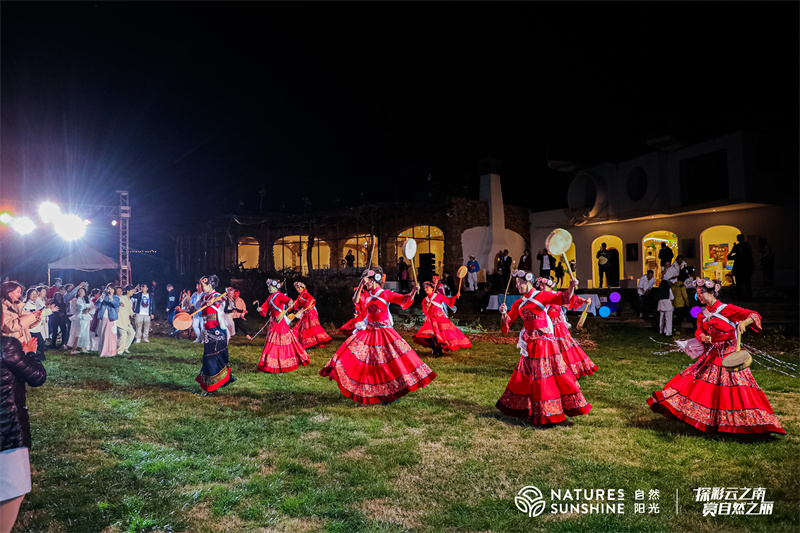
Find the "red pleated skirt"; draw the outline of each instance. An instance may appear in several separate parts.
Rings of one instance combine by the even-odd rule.
[[[264,349],[258,364],[258,370],[273,373],[283,373],[295,370],[301,365],[308,365],[310,360],[305,350],[285,321],[281,320],[277,324],[273,321],[269,326]]]
[[[313,308],[305,311],[298,324],[292,329],[299,341],[305,349],[316,347],[324,347],[330,343],[332,339],[321,326],[317,311]]]
[[[356,402],[364,404],[373,404],[393,401],[413,391],[424,387],[437,376],[420,358],[404,339],[393,328],[368,326],[347,339],[327,364],[319,371],[320,375],[336,381],[341,393]]]
[[[520,342],[525,342],[529,356],[521,356],[504,393],[495,406],[506,415],[529,420],[536,425],[544,425],[564,421],[567,416],[578,416],[588,413],[592,407],[583,396],[576,378],[567,365],[552,335],[527,334],[525,329]]]
[[[414,341],[422,346],[433,349],[433,345],[427,340],[435,338],[443,352],[449,352],[457,350],[470,348],[472,345],[468,338],[442,313],[438,313],[428,317],[414,337]]]
[[[566,325],[562,322],[556,322],[554,326],[555,337],[560,351],[570,369],[578,379],[584,376],[593,374],[599,367],[594,363],[571,335]]]
[[[736,350],[732,342],[714,343],[707,353],[700,356],[696,362],[671,379],[661,391],[655,391],[647,401],[652,410],[669,418],[683,421],[705,432],[756,434],[769,432],[785,434],[765,395],[756,382],[749,368],[735,372],[726,371],[721,365],[723,358]]]

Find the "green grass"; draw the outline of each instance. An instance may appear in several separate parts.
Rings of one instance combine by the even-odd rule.
[[[684,354],[654,355],[663,348],[650,340],[651,332],[634,328],[593,329],[582,335],[598,345],[590,354],[601,370],[581,380],[583,392],[594,408],[589,414],[544,430],[503,416],[494,408],[520,355],[514,345],[478,341],[471,350],[434,360],[426,349],[419,352],[439,376],[433,383],[389,406],[359,406],[342,396],[334,383],[316,374],[343,340],[311,353],[312,365],[278,376],[255,371],[262,344],[235,338],[230,348],[232,367],[239,380],[215,397],[202,398],[196,381],[203,347],[184,340],[156,338],[149,344],[134,344],[130,356],[109,358],[48,351],[48,382],[28,392],[34,445],[31,451],[34,489],[22,505],[17,531],[131,532],[146,531],[220,532],[224,531],[431,532],[737,531],[770,532],[799,530],[800,468],[798,380],[767,370],[753,370],[787,433],[785,437],[751,438],[707,435],[651,412],[645,403],[650,394],[691,362]],[[537,485],[549,499],[549,489],[624,489],[625,515],[549,514],[531,518],[515,509],[514,496],[524,485]],[[702,516],[702,504],[693,500],[695,487],[764,487],[775,508],[771,516]],[[634,514],[634,490],[660,490],[660,514]],[[780,356],[797,362],[797,350]],[[674,513],[676,489],[680,500],[680,513]]]

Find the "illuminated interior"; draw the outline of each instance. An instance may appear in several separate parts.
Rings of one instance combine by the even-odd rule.
[[[344,258],[350,250],[355,257],[354,267],[364,267],[369,264],[369,256],[371,239],[374,239],[375,247],[374,255],[372,259],[373,264],[378,264],[378,259],[379,241],[377,236],[367,234],[349,238],[344,244],[342,254],[342,267],[346,266],[346,261]]]
[[[273,248],[275,269],[280,270],[284,268],[292,268],[303,275],[308,274],[308,267],[307,252],[309,244],[308,236],[304,235],[296,235],[294,236],[287,236],[275,241]],[[330,249],[328,245],[325,241],[318,240],[314,242],[312,253],[312,267],[315,269],[324,269],[330,267]]]
[[[742,232],[738,228],[726,225],[720,225],[708,228],[700,234],[700,253],[701,267],[698,273],[698,277],[707,277],[721,281],[723,286],[730,285],[732,281],[724,275],[731,271],[734,262],[726,259],[736,241],[736,236]]]
[[[406,239],[413,238],[417,244],[417,255],[414,260],[414,264],[419,268],[419,255],[423,253],[433,253],[435,257],[435,268],[436,272],[441,274],[443,269],[444,243],[444,234],[442,230],[436,226],[424,225],[420,225],[406,229],[397,236],[396,242],[398,263],[403,254],[402,247]]]
[[[246,236],[238,238],[238,246],[237,250],[238,256],[238,263],[244,263],[242,267],[246,269],[252,269],[259,268],[259,243],[255,238]]]
[[[661,248],[661,243],[664,242],[673,250],[673,260],[678,256],[678,240],[676,234],[670,231],[664,230],[660,230],[646,234],[642,242],[642,249],[643,253],[642,262],[642,275],[646,274],[647,270],[652,269],[655,275],[656,283],[660,283],[661,275],[660,262],[658,258],[658,254]]]
[[[598,288],[600,283],[599,269],[596,254],[601,248],[601,244],[605,242],[608,250],[616,251],[617,257],[617,262],[619,266],[619,280],[624,279],[624,261],[623,256],[624,250],[622,239],[613,235],[605,235],[597,238],[593,241],[591,251],[592,279],[592,283],[591,287]],[[610,280],[611,287],[619,287],[619,283],[614,284],[614,280]],[[578,271],[586,271],[585,267],[578,265]],[[606,283],[604,279],[603,283],[605,288]],[[580,274],[575,275],[580,279]]]

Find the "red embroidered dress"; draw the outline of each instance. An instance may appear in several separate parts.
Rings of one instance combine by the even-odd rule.
[[[406,310],[413,302],[413,296],[395,293],[375,287],[371,292],[363,292],[361,296],[366,313],[364,320],[355,325],[355,333],[346,340],[331,359],[319,373],[336,381],[342,394],[358,403],[371,404],[393,401],[430,383],[437,376],[419,357],[409,345],[392,327],[393,323],[388,307],[390,303],[396,303]]]
[[[456,302],[456,296],[450,297],[435,292],[423,298],[422,305],[423,311],[427,318],[414,337],[416,343],[428,348],[436,349],[429,339],[435,339],[444,353],[461,349],[466,349],[472,346],[469,340],[447,317],[442,306],[454,306]]]
[[[546,307],[551,304],[562,304],[564,296],[558,292],[541,292],[533,290],[514,302],[507,319],[501,323],[502,332],[508,332],[510,325],[518,316],[522,318],[524,326],[520,333],[518,346],[521,351],[521,356],[504,393],[495,406],[505,414],[519,418],[528,419],[534,424],[541,425],[563,421],[567,416],[579,416],[589,412],[592,408],[581,392],[576,378],[569,368],[554,337],[552,325],[547,316]]]
[[[555,304],[551,304],[547,314],[551,319],[554,329],[554,335],[559,347],[559,349],[567,364],[577,379],[587,375],[593,374],[599,367],[594,363],[571,335],[569,331],[569,325],[563,311],[566,309],[575,309],[580,307],[585,301],[574,294],[568,306],[563,306]]]
[[[303,310],[303,314],[298,323],[293,329],[293,331],[305,349],[308,349],[316,346],[323,347],[330,343],[332,339],[321,326],[315,306],[316,301],[307,290],[303,290],[298,296],[292,308],[294,310]]]
[[[736,324],[748,318],[754,319],[752,329],[757,332],[761,330],[761,316],[755,312],[728,304],[722,304],[718,299],[711,307],[707,307],[697,318],[696,338],[702,342],[701,335],[711,335],[712,344],[704,344],[705,351],[696,362],[672,378],[661,391],[654,392],[648,403],[653,411],[670,418],[681,420],[705,432],[744,433],[764,433],[771,432],[785,434],[765,395],[756,382],[749,368],[730,373],[721,366],[722,360],[735,351],[736,339]]]
[[[297,369],[299,365],[306,366],[309,362],[309,358],[302,345],[289,327],[287,316],[277,322],[277,318],[291,300],[281,292],[274,292],[263,305],[260,312],[264,316],[269,316],[269,324],[265,346],[258,364],[258,370],[266,372],[277,373],[289,372]]]
[[[202,295],[197,305],[199,307],[211,303],[208,307],[201,311],[202,325],[204,332],[204,351],[201,370],[196,379],[204,392],[212,392],[235,381],[229,366],[228,341],[228,332],[220,322],[220,318],[223,312],[224,303],[220,300],[210,303],[221,294],[215,292],[210,292]]]

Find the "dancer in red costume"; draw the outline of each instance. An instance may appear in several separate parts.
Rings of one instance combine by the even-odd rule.
[[[209,306],[201,311],[204,348],[201,371],[196,380],[204,392],[203,396],[211,395],[220,388],[228,385],[237,380],[232,374],[229,364],[228,343],[229,335],[225,325],[223,314],[224,303],[221,299],[222,295],[215,290],[219,280],[215,274],[201,277],[199,283],[202,293],[197,304],[198,309],[205,305]]]
[[[721,366],[723,359],[736,350],[736,335],[741,335],[750,324],[756,332],[761,331],[761,316],[756,312],[729,304],[724,304],[716,298],[719,288],[719,283],[705,278],[694,281],[698,300],[706,307],[697,317],[696,339],[702,343],[704,350],[696,362],[671,379],[662,391],[657,391],[647,400],[652,410],[669,418],[681,420],[705,432],[736,433],[774,433],[785,434],[765,395],[756,382],[749,368],[730,373]]]
[[[285,295],[278,290],[280,282],[268,278],[267,283],[270,295],[267,300],[258,310],[262,316],[269,316],[269,323],[265,346],[258,364],[258,370],[273,373],[283,373],[295,370],[301,365],[306,366],[309,362],[309,358],[305,350],[289,326],[287,317],[277,319],[292,301]]]
[[[409,345],[393,328],[393,322],[389,309],[389,303],[396,303],[406,310],[412,303],[419,286],[414,287],[409,294],[404,295],[384,290],[380,284],[383,279],[383,270],[376,266],[362,274],[364,288],[359,297],[366,311],[365,318],[355,326],[355,333],[347,339],[332,358],[319,373],[336,381],[342,394],[356,402],[366,404],[389,403],[430,383],[437,376],[419,357]]]
[[[534,425],[544,425],[565,421],[565,415],[576,416],[588,413],[592,408],[582,394],[577,380],[567,365],[554,336],[554,328],[547,314],[549,304],[568,305],[578,281],[573,278],[566,293],[534,291],[532,274],[522,271],[513,271],[517,288],[524,297],[515,301],[508,315],[505,303],[500,306],[502,332],[508,332],[510,325],[520,315],[524,325],[520,333],[518,346],[521,351],[521,356],[504,393],[495,406],[506,415],[530,420]]]
[[[323,347],[329,344],[333,340],[322,327],[315,307],[316,301],[312,295],[307,291],[306,286],[303,282],[298,281],[293,284],[299,294],[291,309],[299,311],[295,317],[298,321],[297,325],[293,328],[293,331],[305,349],[309,349],[313,347]]]
[[[460,293],[452,297],[447,297],[435,291],[433,283],[427,281],[423,283],[423,288],[427,296],[422,300],[422,309],[427,318],[414,337],[414,341],[424,347],[431,348],[435,357],[440,357],[445,353],[461,349],[466,349],[472,346],[468,338],[448,319],[444,309],[445,305],[452,307],[460,296]]]
[[[598,368],[569,332],[570,325],[565,316],[565,309],[577,309],[586,302],[574,293],[568,305],[564,306],[556,304],[551,304],[548,313],[554,328],[554,335],[559,346],[560,351],[569,367],[577,379],[594,373]],[[550,277],[537,279],[535,285],[537,289],[548,292],[555,292],[555,283]]]
[[[354,302],[354,317],[349,320],[339,328],[339,331],[349,337],[354,331],[355,325],[366,317],[366,311],[364,305],[364,298],[362,297],[358,302]],[[354,288],[354,293],[358,289]]]

